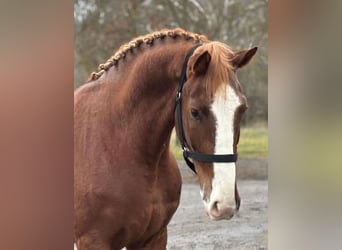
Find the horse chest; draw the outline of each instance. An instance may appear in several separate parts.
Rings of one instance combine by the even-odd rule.
[[[143,207],[144,214],[141,214],[139,228],[140,226],[140,232],[144,232],[141,238],[148,238],[153,235],[157,232],[166,227],[176,210],[179,204],[180,197],[181,183],[181,179],[179,171],[177,166],[173,165],[172,167],[168,167],[166,171],[158,175],[158,180],[154,184],[152,188],[153,192],[150,193],[150,195],[145,196]]]
[[[176,210],[178,206],[180,197],[180,187],[181,183],[177,184],[172,181],[173,182],[168,182],[167,180],[163,181],[161,180],[159,184],[155,189],[154,200],[152,207],[153,207],[152,213],[152,217],[156,219],[156,220],[160,219],[161,221],[164,220],[169,220],[170,218]]]

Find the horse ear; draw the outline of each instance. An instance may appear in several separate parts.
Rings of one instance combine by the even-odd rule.
[[[255,54],[258,48],[257,47],[253,47],[255,48],[244,50],[242,50],[234,53],[234,57],[233,58],[232,63],[235,69],[240,68],[248,64],[251,60]]]
[[[208,67],[211,60],[211,56],[208,51],[205,51],[197,57],[194,64],[193,69],[196,75],[202,75],[206,73]]]

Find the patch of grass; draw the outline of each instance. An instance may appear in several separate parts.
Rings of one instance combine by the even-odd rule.
[[[238,145],[238,151],[239,157],[250,158],[255,158],[266,159],[268,152],[268,139],[267,128],[264,126],[258,126],[256,127],[249,127],[241,128],[240,137],[240,141]],[[183,159],[182,152],[178,142],[177,143],[176,134],[174,130],[171,137],[171,150],[178,161]]]
[[[238,145],[238,149],[239,157],[254,158],[259,158],[263,159],[267,158],[268,152],[268,137],[267,128],[265,127],[249,127],[247,128],[241,128],[240,136],[240,140]]]
[[[170,147],[173,154],[177,160],[183,160],[183,155],[182,150],[177,137],[175,130],[173,130],[171,137]]]

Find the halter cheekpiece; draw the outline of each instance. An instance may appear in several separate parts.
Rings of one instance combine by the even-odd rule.
[[[183,64],[180,78],[177,92],[176,97],[176,104],[175,108],[177,116],[178,134],[179,139],[183,151],[183,155],[184,159],[188,166],[192,171],[196,173],[196,171],[193,162],[189,158],[197,161],[208,162],[213,162],[228,163],[237,161],[237,154],[206,154],[190,151],[185,139],[184,134],[182,118],[182,114],[181,101],[183,87],[186,80],[186,73],[188,61],[193,53],[201,44],[197,44],[190,49],[186,56]]]

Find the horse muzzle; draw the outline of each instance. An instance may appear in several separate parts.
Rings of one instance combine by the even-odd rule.
[[[221,220],[225,219],[227,220],[231,219],[238,210],[238,207],[234,205],[229,205],[225,203],[217,201],[213,201],[207,208],[206,206],[206,211],[211,220]]]

